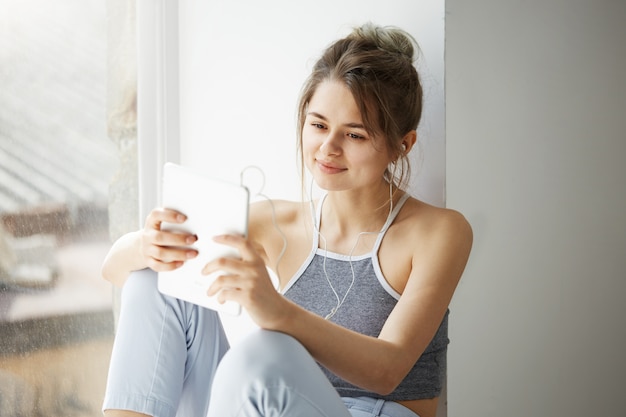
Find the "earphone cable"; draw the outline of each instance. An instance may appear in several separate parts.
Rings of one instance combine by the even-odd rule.
[[[316,232],[323,241],[324,248],[323,269],[326,280],[337,301],[337,305],[333,308],[331,310],[329,314],[325,316],[325,320],[332,318],[343,304],[354,285],[356,278],[352,259],[354,251],[355,250],[362,235],[370,234],[371,235],[379,235],[384,232],[387,221],[381,230],[377,232],[361,232],[358,234],[355,242],[349,253],[348,260],[350,266],[352,278],[351,279],[351,283],[341,299],[340,298],[331,281],[326,268],[326,261],[328,256],[327,243],[326,239],[319,229],[317,221],[317,217],[312,196],[313,180],[312,178],[309,190],[309,202],[313,219],[313,224]],[[392,215],[393,211],[393,185],[391,181],[389,183],[389,199],[390,204],[387,222]]]
[[[277,221],[276,215],[276,211],[274,203],[270,198],[263,193],[263,190],[265,186],[265,175],[263,171],[259,166],[251,165],[244,168],[240,171],[240,185],[245,186],[244,181],[244,175],[247,170],[252,169],[256,169],[261,175],[261,186],[255,195],[264,198],[270,205],[272,213],[272,222],[274,227],[281,237],[283,244],[281,251],[276,260],[274,268],[278,282],[275,290],[279,291],[280,284],[279,265],[286,251],[288,243],[286,236],[280,228]]]

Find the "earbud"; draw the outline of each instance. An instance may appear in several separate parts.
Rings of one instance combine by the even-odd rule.
[[[403,152],[406,152],[407,148],[406,144],[404,143],[402,143],[402,148]]]

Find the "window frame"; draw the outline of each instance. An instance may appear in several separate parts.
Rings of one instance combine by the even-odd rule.
[[[137,96],[137,125],[139,192],[139,224],[143,225],[145,218],[153,208],[158,206],[161,200],[159,179],[165,162],[180,163],[179,98],[178,42],[178,1],[155,0],[137,0],[137,69],[138,73]]]

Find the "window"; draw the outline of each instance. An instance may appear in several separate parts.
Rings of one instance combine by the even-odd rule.
[[[0,141],[0,387],[0,416],[91,416],[100,414],[114,330],[113,304],[115,297],[110,285],[100,277],[100,266],[113,238],[137,227],[134,7],[133,1],[0,0],[0,6],[4,11],[0,17]]]

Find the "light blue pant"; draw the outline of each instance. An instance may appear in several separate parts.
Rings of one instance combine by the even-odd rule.
[[[414,413],[398,404],[370,398],[340,398],[317,364],[302,345],[291,337],[281,333],[261,330],[254,332],[230,350],[217,312],[161,295],[157,289],[155,272],[143,269],[130,275],[122,293],[122,303],[117,334],[113,350],[103,409],[131,410],[158,417],[228,417],[279,416],[300,417],[417,417]]]
[[[218,364],[229,346],[218,315],[214,312],[161,294],[158,290],[156,272],[147,269],[131,273],[122,291],[120,315],[110,365],[103,409],[116,409],[131,410],[157,417],[190,416],[205,417],[210,399],[210,387]]]

